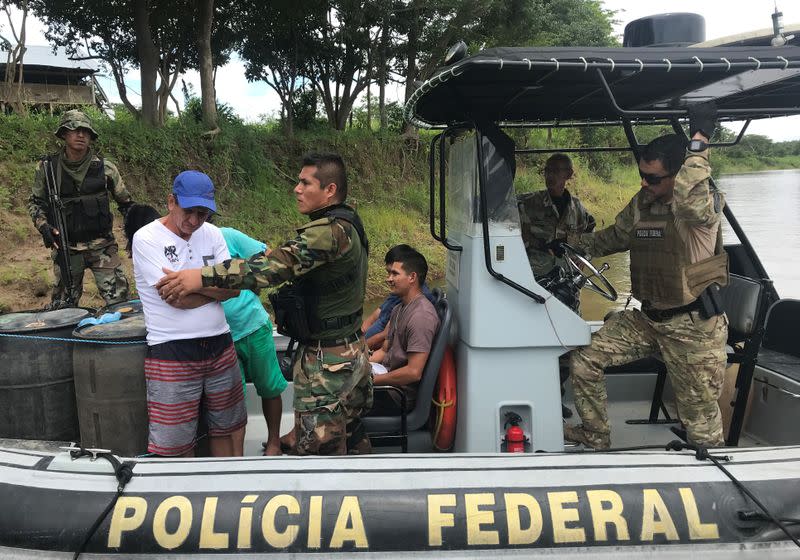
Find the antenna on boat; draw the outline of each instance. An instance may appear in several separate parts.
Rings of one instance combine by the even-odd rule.
[[[777,8],[777,1],[775,1],[775,10],[772,15],[773,27],[773,31],[774,35],[771,41],[771,45],[775,47],[779,47],[784,45],[794,38],[794,35],[783,36],[784,29],[783,22],[783,13]]]

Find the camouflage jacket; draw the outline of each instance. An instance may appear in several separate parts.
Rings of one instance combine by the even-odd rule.
[[[250,289],[255,290],[271,286],[276,286],[308,273],[325,264],[339,259],[350,249],[355,229],[347,221],[339,219],[328,220],[323,224],[316,225],[311,214],[312,222],[298,229],[298,236],[271,250],[268,255],[258,255],[248,260],[233,259],[211,266],[203,267],[201,272],[203,287],[218,287],[236,289]]]
[[[560,215],[547,189],[540,191],[518,195],[517,200],[522,231],[522,236],[529,262],[535,276],[541,276],[550,271],[554,266],[563,264],[562,259],[557,258],[545,250],[544,246],[555,239],[562,239],[566,240],[568,236],[591,232],[596,224],[594,217],[587,211],[577,197],[573,196],[565,189],[564,195],[569,199],[564,214]]]
[[[47,217],[49,203],[45,181],[45,173],[42,160],[37,165],[30,197],[28,203],[28,210],[36,229],[48,221]],[[103,158],[104,173],[109,182],[109,192],[118,205],[132,202],[132,198],[123,181],[116,165]],[[70,249],[77,251],[100,249],[107,246],[114,242],[113,237],[96,239],[83,243],[70,243]],[[66,171],[54,169],[55,177]],[[96,154],[92,156],[92,161],[102,161]],[[64,156],[63,148],[60,155]]]
[[[601,256],[630,250],[633,227],[639,221],[640,207],[649,206],[652,214],[673,214],[682,239],[691,246],[697,246],[697,253],[713,254],[721,221],[722,194],[710,185],[710,168],[707,151],[696,153],[688,151],[685,162],[676,176],[673,197],[668,203],[655,200],[643,190],[638,191],[628,204],[617,216],[613,225],[598,232],[568,237],[568,243],[573,244],[592,256]]]

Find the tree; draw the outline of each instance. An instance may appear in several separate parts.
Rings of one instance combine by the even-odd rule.
[[[240,0],[238,13],[235,19],[236,39],[240,54],[245,62],[247,80],[262,80],[275,91],[280,100],[285,127],[288,134],[293,136],[296,97],[303,89],[303,82],[310,73],[310,62],[313,30],[324,21],[326,2],[322,0],[304,1],[302,9],[298,9],[296,0],[276,0],[266,3],[256,0]]]
[[[329,123],[338,130],[343,130],[357,98],[373,79],[374,69],[368,62],[377,59],[374,52],[377,48],[379,31],[378,25],[382,18],[381,3],[374,0],[331,0],[325,19],[312,37],[311,68],[309,78],[321,97]]]
[[[214,0],[196,0],[198,67],[201,80],[201,96],[203,123],[210,133],[218,132],[216,98],[214,79],[214,65],[211,45],[214,10]]]
[[[240,25],[241,53],[246,62],[248,79],[263,79],[280,97],[288,130],[292,129],[294,99],[306,80],[317,91],[329,123],[334,129],[344,129],[356,99],[375,78],[375,70],[371,62],[378,59],[380,22],[384,20],[390,0],[306,0],[301,9],[292,0],[277,0],[267,3],[251,0],[243,2],[247,7],[241,11]]]
[[[167,112],[167,103],[180,74],[199,65],[197,41],[187,41],[186,37],[196,37],[194,17],[196,0],[30,0],[33,11],[47,26],[46,38],[54,45],[64,47],[71,56],[77,59],[98,59],[109,67],[117,85],[121,99],[126,108],[146,123],[155,126],[163,125]],[[124,79],[127,69],[137,66],[140,70],[142,106],[140,111],[131,102]],[[225,62],[226,45],[211,37],[211,47],[219,65]],[[205,21],[211,24],[213,33],[213,18],[206,17]]]
[[[0,6],[6,14],[13,42],[0,33],[0,46],[7,51],[6,66],[1,98],[9,101],[14,112],[24,114],[26,110],[23,100],[22,89],[24,72],[23,61],[25,52],[26,30],[26,23],[28,12],[28,0],[23,0],[17,3],[22,14],[18,32],[14,23],[11,12],[11,2],[0,0]],[[4,109],[0,102],[0,113]]]
[[[613,12],[603,9],[600,0],[398,0],[400,5],[395,9],[399,19],[397,28],[406,40],[402,45],[402,54],[398,56],[396,70],[406,76],[406,101],[416,88],[416,82],[427,79],[442,62],[442,57],[449,46],[460,40],[466,41],[473,53],[485,47],[526,45],[595,46],[610,46],[615,43],[611,35]]]

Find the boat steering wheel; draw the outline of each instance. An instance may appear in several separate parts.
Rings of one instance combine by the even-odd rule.
[[[585,287],[611,301],[616,301],[617,297],[617,291],[603,273],[611,268],[609,264],[605,263],[598,269],[588,260],[584,257],[573,247],[562,241],[561,246],[564,250],[564,259],[570,268],[570,272],[573,276],[574,282],[579,288]]]

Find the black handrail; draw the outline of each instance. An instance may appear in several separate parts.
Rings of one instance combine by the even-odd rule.
[[[632,121],[629,119],[623,119],[623,128],[630,147],[633,153],[635,159],[638,164],[640,157],[640,149],[642,146],[640,145],[633,129]]]
[[[463,247],[455,245],[448,241],[446,230],[446,215],[445,186],[446,182],[445,147],[445,142],[448,135],[452,134],[453,129],[449,128],[443,132],[435,136],[431,142],[429,156],[429,172],[430,176],[429,187],[429,225],[431,233],[434,239],[438,241],[447,249],[453,251],[462,251]],[[437,141],[439,144],[439,232],[436,231],[435,216],[435,169],[436,147]]]
[[[729,142],[722,142],[708,143],[708,147],[728,147],[738,145],[743,137],[752,120],[753,119],[747,119],[745,123],[734,140]],[[678,120],[673,118],[670,122],[675,133],[682,136],[686,137],[685,131]]]
[[[486,185],[488,181],[483,156],[482,135],[479,130],[475,127],[476,134],[478,166],[479,170],[478,178],[479,180],[479,201],[481,214],[481,220],[483,237],[484,257],[487,270],[491,276],[534,300],[534,301],[543,305],[547,299],[539,295],[509,279],[494,269],[491,260],[491,254],[489,228],[488,205],[486,193]]]
[[[433,238],[437,241],[442,242],[442,238],[437,233],[435,225],[435,178],[436,180],[435,165],[436,145],[438,140],[445,133],[439,133],[431,141],[429,151],[429,222],[430,232]]]
[[[516,149],[515,154],[528,154],[551,153],[557,152],[562,153],[591,152],[624,152],[631,151],[631,147],[568,147],[564,148],[530,148]]]
[[[622,108],[618,103],[608,83],[602,70],[598,68],[596,71],[599,80],[605,92],[615,111],[622,117],[684,117],[688,116],[688,108],[676,109],[636,110],[627,110]],[[727,108],[721,111],[722,116],[765,114],[768,115],[791,115],[800,113],[800,107],[775,107],[773,108],[753,108],[741,109]]]

